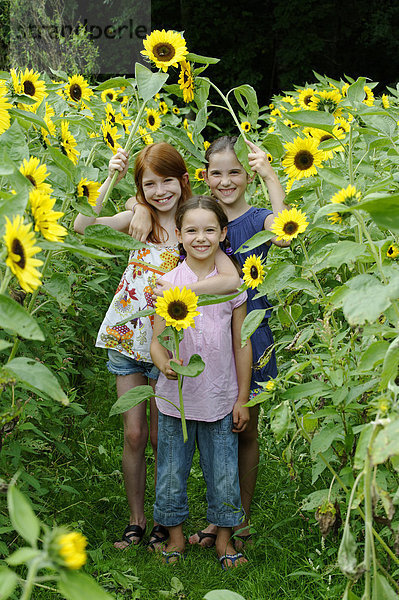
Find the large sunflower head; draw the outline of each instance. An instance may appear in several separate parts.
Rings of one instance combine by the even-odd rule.
[[[330,202],[338,204],[344,203],[348,205],[352,205],[360,200],[361,194],[354,185],[348,185],[347,187],[340,190],[332,196]],[[331,212],[333,213],[328,213],[328,220],[335,224],[340,224],[348,217],[350,213]]]
[[[253,289],[259,286],[263,281],[265,272],[263,264],[260,257],[253,254],[246,259],[242,268],[243,274],[243,280],[247,286]]]
[[[75,164],[77,164],[79,153],[76,149],[77,143],[74,137],[69,130],[69,122],[64,120],[61,123],[61,138],[60,143],[62,152]]]
[[[147,115],[146,120],[146,126],[152,131],[156,131],[161,125],[161,118],[159,112],[154,109],[148,108],[146,108]]]
[[[312,176],[317,174],[317,167],[322,167],[323,152],[318,149],[318,141],[313,138],[309,138],[305,139],[298,137],[293,142],[289,142],[285,144],[287,152],[282,162],[283,167],[291,179],[299,179]]]
[[[305,88],[299,91],[298,101],[300,105],[303,109],[309,110],[315,110],[315,108],[310,107],[312,98],[315,92],[315,90],[311,88]]]
[[[42,249],[35,245],[35,236],[31,229],[33,224],[25,225],[23,222],[23,216],[17,215],[12,222],[5,216],[6,223],[4,239],[7,250],[6,264],[17,278],[21,286],[26,292],[31,293],[41,284],[41,273],[35,268],[42,265],[43,261],[32,257]]]
[[[169,66],[175,66],[184,59],[188,52],[185,41],[181,34],[173,31],[156,30],[147,36],[143,43],[146,50],[140,52],[154,62],[156,66],[166,72]]]
[[[45,180],[48,176],[47,168],[45,164],[40,164],[39,158],[35,157],[30,157],[29,161],[24,159],[22,164],[19,169],[19,170],[31,183],[36,189],[42,192],[50,194],[52,193],[52,187],[47,183],[45,183]]]
[[[309,108],[321,111],[322,110],[332,113],[337,113],[339,103],[342,101],[342,96],[336,88],[332,90],[322,90],[315,92],[313,96],[309,105]]]
[[[102,131],[104,141],[115,155],[120,145],[117,140],[122,137],[121,134],[118,134],[118,130],[116,126],[114,127],[109,123],[102,121],[101,131]]]
[[[78,184],[77,189],[77,193],[78,197],[86,197],[90,205],[95,206],[99,193],[100,184],[98,182],[90,181],[85,178],[81,178]]]
[[[29,105],[30,110],[37,107],[41,102],[47,95],[46,90],[46,86],[44,81],[40,79],[40,73],[34,71],[33,69],[29,70],[26,68],[24,73],[20,73],[20,93],[23,93],[31,97],[36,101],[36,105]]]
[[[191,68],[191,65],[188,61],[184,60],[180,64],[181,68],[178,81],[180,89],[183,91],[183,100],[187,103],[191,102],[194,98],[194,81]]]
[[[156,302],[156,313],[160,316],[165,319],[166,325],[174,327],[177,331],[191,327],[195,327],[194,317],[200,314],[197,310],[197,303],[198,299],[195,293],[191,290],[184,287],[182,289],[175,287],[164,292],[163,296],[158,298]]]
[[[68,100],[75,102],[79,102],[82,100],[89,100],[93,93],[87,81],[80,75],[74,75],[68,78],[68,82],[65,86],[65,93]]]
[[[30,207],[35,223],[35,231],[40,231],[44,238],[50,241],[59,242],[63,241],[62,239],[67,233],[67,229],[58,223],[58,219],[65,215],[63,212],[57,212],[53,210],[55,199],[51,198],[49,194],[42,193],[36,189],[29,194]]]
[[[277,240],[282,240],[289,241],[298,236],[298,234],[303,233],[306,229],[309,223],[306,219],[306,213],[302,213],[302,211],[295,208],[286,209],[279,213],[270,230],[277,235]]]

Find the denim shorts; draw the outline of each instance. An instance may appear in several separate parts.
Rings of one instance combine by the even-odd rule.
[[[187,491],[187,482],[197,441],[200,457],[200,463],[207,488],[207,521],[222,527],[234,527],[243,521],[238,471],[238,434],[232,432],[232,412],[217,422],[208,422],[187,420],[188,441],[183,443],[181,419],[158,413],[158,442],[156,499],[154,507],[154,520],[167,527],[179,525],[186,520],[189,514]]]
[[[149,379],[158,380],[159,370],[153,363],[142,361],[138,361],[112,349],[108,349],[108,357],[107,368],[113,374],[122,376],[136,373],[140,373]]]

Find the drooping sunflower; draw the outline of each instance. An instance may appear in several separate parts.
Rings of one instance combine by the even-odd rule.
[[[103,135],[103,139],[115,155],[119,147],[121,147],[117,140],[123,136],[118,134],[118,130],[116,126],[113,127],[110,123],[106,123],[105,121],[102,121],[101,131]]]
[[[354,205],[355,201],[359,201],[361,194],[354,185],[348,185],[347,188],[343,188],[333,195],[329,202],[337,204],[345,203],[349,205]],[[335,224],[339,224],[349,215],[346,213],[332,212],[334,213],[328,213],[328,220]]]
[[[62,152],[75,164],[77,165],[78,157],[81,153],[75,149],[77,145],[76,140],[69,130],[69,122],[64,120],[61,123],[61,138],[60,143]]]
[[[375,101],[374,94],[369,86],[364,86],[365,97],[363,101],[363,103],[370,107],[374,105],[374,99]]]
[[[337,89],[326,91],[328,90],[322,90],[315,92],[309,104],[309,108],[321,111],[322,110],[332,113],[336,114],[339,109],[339,104],[342,100],[342,96]]]
[[[89,100],[93,93],[87,81],[83,77],[82,75],[74,75],[71,77],[69,77],[64,89],[67,99],[75,102],[79,102],[82,100]]]
[[[114,126],[118,123],[123,126],[123,117],[121,113],[116,113],[113,107],[110,103],[107,103],[106,108],[106,121],[110,123],[113,127]]]
[[[147,129],[141,126],[139,126],[139,133],[142,139],[146,145],[149,145],[153,143],[154,141],[152,137],[147,131]]]
[[[55,211],[53,209],[55,203],[55,199],[48,194],[45,194],[36,189],[31,191],[29,198],[30,207],[35,223],[35,231],[40,231],[44,238],[50,241],[59,242],[63,242],[62,238],[68,233],[66,228],[58,223],[58,219],[65,215],[63,212]]]
[[[259,286],[262,282],[264,278],[265,272],[264,267],[262,261],[260,257],[253,254],[246,259],[242,268],[243,274],[243,279],[245,284],[249,287],[253,289]]]
[[[298,236],[298,234],[303,233],[306,229],[309,223],[306,219],[306,213],[303,212],[295,208],[286,209],[279,213],[272,226],[271,229],[276,235],[278,240],[282,240],[289,241]]]
[[[386,254],[388,258],[394,259],[398,257],[399,255],[399,249],[396,245],[392,244],[391,244],[387,250]]]
[[[61,564],[69,569],[74,570],[80,569],[87,561],[87,555],[86,550],[87,540],[80,532],[72,532],[60,535],[59,535],[56,540],[58,555],[62,562]]]
[[[5,98],[7,91],[5,87],[0,85],[0,135],[6,131],[10,126],[10,122],[11,122],[10,118],[9,109],[13,107],[8,101],[7,103],[7,98]]]
[[[168,111],[169,109],[167,103],[163,101],[162,100],[159,104],[159,109],[162,115],[165,115]]]
[[[383,93],[381,99],[383,107],[386,109],[390,107],[390,103],[388,95],[384,94]]]
[[[117,101],[118,97],[118,93],[112,88],[108,88],[110,89],[103,90],[101,93],[101,99],[104,103],[109,102],[113,102]]]
[[[288,142],[284,145],[287,150],[287,152],[282,162],[283,167],[291,179],[299,179],[312,176],[317,174],[317,167],[322,167],[323,153],[319,150],[317,140],[310,138],[305,139],[298,137],[292,142]]]
[[[26,292],[31,293],[41,284],[41,273],[35,268],[42,265],[44,261],[32,257],[42,249],[35,245],[36,240],[35,235],[31,230],[32,224],[24,225],[22,215],[16,215],[11,223],[6,215],[6,223],[4,239],[7,250],[6,264],[17,278],[21,286]]]
[[[34,110],[38,107],[41,102],[47,95],[46,90],[46,86],[44,81],[40,79],[40,74],[32,69],[28,70],[26,67],[24,73],[20,73],[20,92],[30,96],[37,102],[33,105],[28,105],[25,107],[30,109],[28,110]]]
[[[49,184],[44,181],[49,175],[47,168],[45,164],[40,164],[39,158],[31,156],[29,160],[24,159],[22,164],[19,169],[19,170],[32,184],[35,188],[44,193],[51,194],[53,190]]]
[[[181,34],[171,30],[165,31],[156,30],[149,34],[143,42],[145,49],[140,52],[154,62],[156,66],[166,72],[170,66],[175,66],[184,59],[188,52],[185,41]]]
[[[161,125],[161,118],[159,112],[154,109],[148,108],[146,108],[147,115],[146,120],[146,127],[152,131],[156,131]]]
[[[182,60],[180,64],[181,69],[180,71],[178,83],[180,88],[183,92],[183,100],[187,103],[191,102],[194,98],[194,81],[191,68],[191,64],[186,60]]]
[[[166,325],[174,327],[178,331],[191,327],[195,327],[194,317],[200,314],[197,308],[197,303],[198,299],[195,293],[190,289],[175,287],[164,292],[162,297],[159,297],[156,302],[156,313],[160,316],[165,319]]]
[[[85,178],[81,178],[78,184],[77,189],[77,193],[78,197],[86,197],[90,205],[95,206],[99,193],[100,184],[94,181],[90,181]]]
[[[251,126],[250,122],[246,121],[244,121],[240,123],[240,125],[241,129],[245,132],[249,132],[251,130]]]
[[[204,172],[203,168],[197,168],[194,175],[195,179],[195,180],[200,181],[204,181],[203,170]]]
[[[311,88],[305,88],[299,91],[298,101],[301,107],[307,110],[317,110],[315,109],[310,106],[312,98],[315,92],[315,90]]]

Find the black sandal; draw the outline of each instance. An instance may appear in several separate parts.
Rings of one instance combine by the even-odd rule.
[[[217,536],[218,535],[213,533],[200,530],[195,533],[198,535],[199,539],[198,545],[200,545],[205,548],[211,548],[215,545]],[[211,541],[210,545],[202,546],[200,542],[201,542],[208,537]]]
[[[138,525],[128,525],[125,529],[122,537],[122,541],[127,542],[128,546],[133,545],[137,545],[141,543],[143,539],[145,532],[145,527],[143,528]],[[134,544],[133,543],[134,539],[139,540]]]
[[[153,552],[155,545],[166,541],[169,537],[169,533],[167,528],[159,524],[153,527],[150,533],[150,539],[147,544],[149,550]]]

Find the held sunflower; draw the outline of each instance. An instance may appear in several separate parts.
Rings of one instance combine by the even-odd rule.
[[[271,231],[276,234],[278,240],[290,241],[298,236],[298,234],[303,233],[310,223],[306,219],[306,213],[302,213],[302,211],[295,208],[286,209],[279,213],[272,226]]]
[[[243,279],[245,284],[249,287],[253,289],[259,286],[262,282],[264,278],[265,272],[264,267],[262,261],[260,257],[253,254],[246,259],[242,268],[243,274]]]
[[[181,34],[171,30],[165,31],[156,30],[147,36],[143,43],[146,50],[140,52],[154,62],[156,66],[166,72],[170,66],[175,66],[184,59],[188,52],[185,41]]]
[[[76,103],[82,100],[89,100],[93,93],[87,81],[83,77],[82,75],[74,75],[68,78],[68,82],[65,86],[65,92],[67,99]]]
[[[316,175],[317,173],[317,167],[322,168],[323,152],[319,150],[317,140],[310,138],[302,139],[304,138],[297,137],[293,142],[289,142],[284,145],[287,151],[286,155],[282,162],[282,164],[290,179],[299,179]]]
[[[4,239],[7,250],[6,264],[17,278],[23,290],[31,294],[41,283],[41,273],[35,268],[42,265],[44,261],[33,257],[42,249],[34,244],[36,240],[35,235],[31,230],[32,224],[24,225],[22,215],[17,215],[11,222],[6,215],[6,223]]]
[[[198,299],[195,293],[189,289],[176,287],[165,291],[162,297],[158,298],[156,302],[156,313],[161,317],[165,319],[166,325],[174,327],[178,331],[191,327],[195,327],[194,317],[200,314],[197,310],[197,303]]]
[[[100,184],[98,182],[90,181],[85,178],[81,178],[78,184],[77,189],[77,197],[86,197],[90,205],[95,206],[99,193]]]

